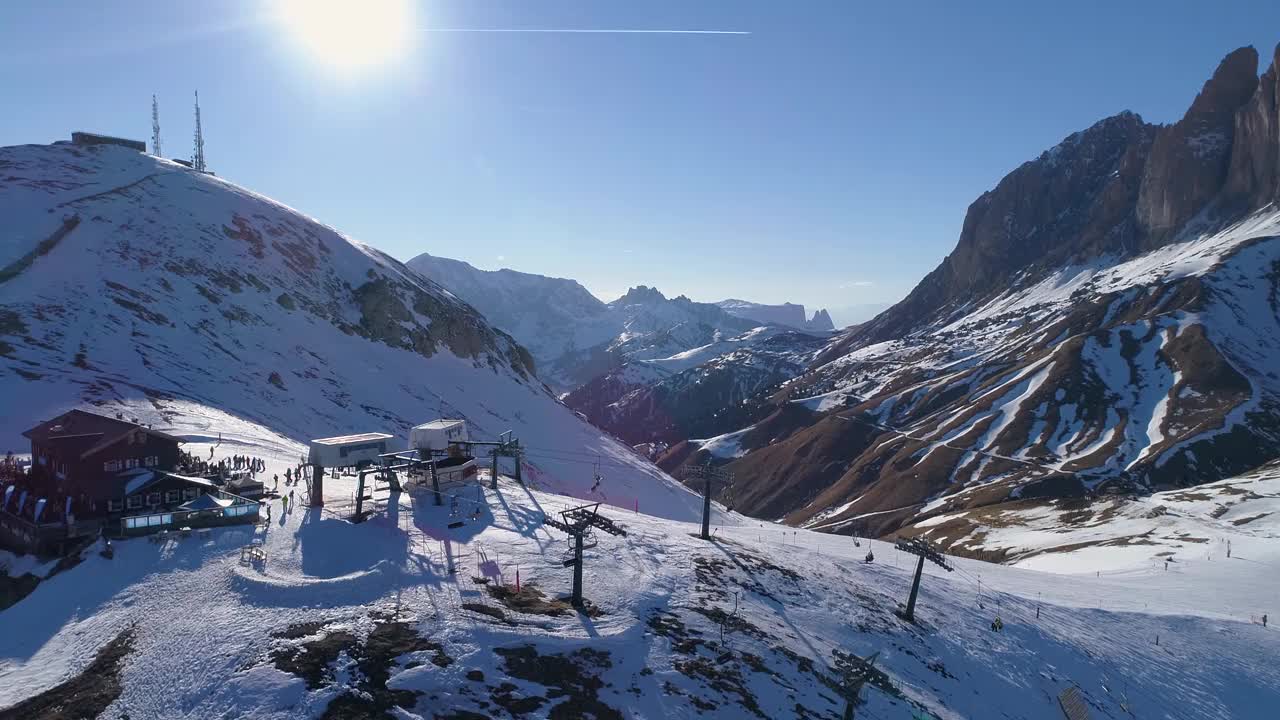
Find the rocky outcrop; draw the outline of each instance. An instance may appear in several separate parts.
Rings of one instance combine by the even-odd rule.
[[[763,304],[737,299],[728,299],[715,304],[731,315],[760,323],[816,332],[834,331],[835,327],[826,309],[817,310],[809,319],[804,305],[788,302],[778,305]]]
[[[1227,204],[1236,209],[1252,209],[1280,200],[1280,45],[1276,46],[1270,65],[1261,78],[1252,97],[1235,113],[1233,129],[1233,143],[1224,196]]]
[[[818,331],[827,331],[834,330],[835,326],[826,308],[815,311],[813,316],[807,323],[807,329]]]
[[[1137,219],[1144,236],[1144,247],[1155,247],[1179,229],[1221,191],[1226,181],[1231,157],[1237,110],[1251,99],[1258,84],[1258,54],[1251,46],[1233,51],[1222,61],[1181,120],[1160,130],[1155,137],[1144,171],[1136,208]]]
[[[1134,235],[1133,214],[1144,167],[1155,129],[1134,113],[1124,112],[1099,122],[1083,132],[1077,132],[1035,160],[1023,164],[969,206],[956,249],[900,303],[863,326],[849,340],[875,342],[900,336],[953,301],[1003,288],[1031,267],[1051,267],[1078,255],[1120,251],[1131,245]],[[842,355],[847,344],[835,349]]]
[[[1248,46],[1227,54],[1180,121],[1165,127],[1152,126],[1126,111],[1073,135],[1032,162],[1021,165],[969,207],[956,249],[903,300],[891,309],[853,331],[844,343],[834,346],[829,357],[837,357],[856,345],[892,339],[1019,282],[1031,282],[1065,263],[1108,255],[1126,257],[1173,242],[1195,220],[1197,230],[1208,230],[1280,199],[1280,46],[1261,79],[1257,77],[1258,53]]]

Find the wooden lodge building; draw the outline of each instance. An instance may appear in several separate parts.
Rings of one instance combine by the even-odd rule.
[[[177,474],[180,439],[137,423],[74,409],[22,433],[31,441],[31,466],[27,473],[0,479],[0,542],[24,551],[55,551],[74,541],[99,535],[124,536],[174,527],[192,527],[257,521],[258,503],[224,491],[209,480]]]

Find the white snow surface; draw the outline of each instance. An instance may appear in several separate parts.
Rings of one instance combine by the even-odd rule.
[[[127,626],[136,631],[135,649],[122,668],[123,691],[104,718],[313,717],[359,678],[356,667],[339,658],[333,682],[314,690],[271,664],[271,652],[304,641],[272,637],[296,622],[316,621],[363,637],[374,626],[374,613],[393,613],[442,646],[455,663],[441,669],[413,652],[392,666],[389,687],[424,692],[417,705],[397,712],[397,717],[417,718],[475,705],[463,675],[478,668],[491,685],[507,678],[496,648],[532,644],[543,654],[591,648],[611,654],[598,698],[628,718],[747,717],[739,692],[714,688],[679,669],[696,658],[741,672],[745,687],[766,717],[793,717],[798,703],[823,716],[837,716],[843,707],[793,659],[806,658],[823,672],[836,648],[876,659],[904,699],[866,688],[858,717],[1015,718],[1059,720],[1058,694],[1074,684],[1088,697],[1094,718],[1156,718],[1268,718],[1280,697],[1280,636],[1250,618],[1274,609],[1280,582],[1260,569],[1280,563],[1273,521],[1255,526],[1256,535],[1236,534],[1233,559],[1180,556],[1173,571],[1133,557],[1101,567],[1086,553],[1075,556],[1071,572],[1102,567],[1104,573],[1072,576],[951,558],[954,574],[929,564],[917,607],[918,628],[890,614],[907,593],[914,561],[889,545],[759,523],[719,528],[714,544],[694,538],[695,525],[615,510],[608,513],[628,531],[627,537],[605,537],[586,555],[586,592],[603,616],[514,616],[518,625],[502,625],[460,607],[465,603],[495,604],[470,577],[537,585],[552,596],[566,593],[571,573],[561,566],[565,537],[539,523],[574,500],[527,489],[504,477],[496,491],[482,483],[457,491],[459,511],[434,506],[426,496],[380,494],[363,525],[342,519],[354,482],[347,477],[326,484],[328,508],[281,512],[277,501],[269,525],[226,528],[158,545],[141,538],[117,542],[114,560],[89,551],[80,565],[44,581],[32,595],[0,614],[0,708],[39,693],[84,668],[96,650]],[[268,435],[238,437],[221,450],[267,457],[269,474],[293,462],[294,448]],[[654,617],[675,617],[700,633],[705,645],[683,651],[650,624]],[[701,614],[716,607],[732,614],[736,596],[741,629],[719,647],[719,625]],[[258,542],[268,558],[261,566],[241,564],[239,548]],[[725,562],[726,593],[706,571],[709,562]],[[518,681],[517,694],[545,694],[536,683]],[[999,634],[987,627],[997,613],[1006,625]],[[460,572],[450,576],[444,553],[450,553]],[[711,704],[708,710],[692,706],[689,694]],[[450,531],[445,525],[461,516],[466,525]],[[862,562],[869,548],[877,562]]]

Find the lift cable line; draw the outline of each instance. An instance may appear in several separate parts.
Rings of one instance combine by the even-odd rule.
[[[733,474],[723,469],[707,465],[687,466],[682,470],[682,476],[686,481],[703,480],[703,514],[700,538],[706,540],[710,539],[709,529],[711,510],[711,499],[714,485],[725,489],[733,486]]]
[[[544,514],[543,523],[569,535],[574,540],[574,556],[564,561],[563,566],[574,568],[572,597],[571,602],[572,606],[579,609],[584,609],[583,591],[583,559],[584,539],[596,529],[615,536],[626,536],[627,532],[618,526],[610,519],[600,515],[598,511],[600,503],[594,503],[567,509],[560,512],[560,521]]]
[[[912,538],[907,540],[899,540],[896,545],[896,549],[918,556],[918,561],[907,605],[901,617],[910,622],[914,622],[914,610],[917,598],[925,560],[935,563],[949,572],[955,570],[942,554],[928,542],[920,538]]]

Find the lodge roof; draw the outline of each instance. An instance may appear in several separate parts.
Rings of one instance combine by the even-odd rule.
[[[316,439],[311,440],[312,445],[323,445],[338,446],[355,443],[371,442],[373,441],[394,439],[394,435],[374,432]]]
[[[183,442],[180,438],[152,429],[141,424],[75,409],[41,423],[22,434],[34,442],[57,449],[61,453],[80,455],[81,459],[117,442],[133,432],[140,430],[150,435],[177,443]]]

